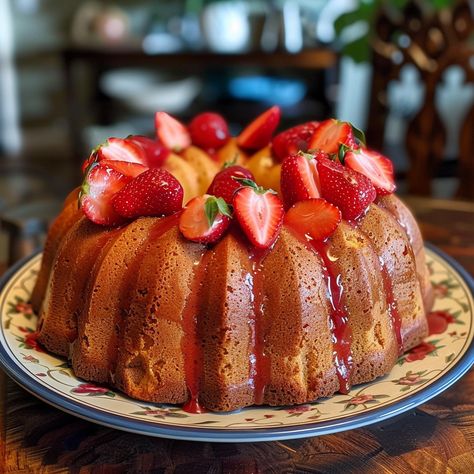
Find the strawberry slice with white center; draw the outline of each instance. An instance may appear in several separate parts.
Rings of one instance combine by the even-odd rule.
[[[101,163],[96,162],[91,165],[82,185],[79,197],[80,206],[84,213],[92,222],[102,225],[118,225],[124,223],[125,219],[116,212],[112,205],[112,199],[124,186],[132,180],[132,177],[126,176],[112,168]]]
[[[273,154],[278,161],[282,162],[288,155],[297,153],[300,151],[306,152],[310,141],[319,123],[314,121],[295,126],[282,132],[275,136],[272,141],[272,148]]]
[[[252,182],[252,185],[247,185],[236,192],[233,202],[234,212],[237,219],[241,227],[249,240],[255,247],[263,249],[270,247],[276,239],[282,225],[284,214],[283,204],[279,197],[272,191],[268,191]]]
[[[316,164],[319,156],[327,156],[325,153],[319,152],[315,155],[304,153],[300,153],[288,156],[282,163],[280,183],[281,185],[281,191],[286,209],[290,208],[296,202],[312,198],[320,197],[320,190],[319,175]]]
[[[163,145],[172,151],[179,152],[191,145],[191,137],[186,127],[178,120],[165,112],[157,112],[155,116],[155,124],[157,136]]]
[[[135,218],[141,216],[163,216],[170,215],[178,211],[182,208],[182,204],[184,192],[182,187],[178,180],[169,172],[161,168],[152,168],[139,175],[128,183],[113,197],[112,204],[115,211],[122,216],[129,218]]]
[[[134,163],[145,165],[146,163],[146,155],[142,147],[135,143],[127,139],[113,137],[109,137],[104,144],[99,146],[97,150],[99,161],[104,159]]]
[[[270,142],[271,138],[279,123],[281,115],[281,109],[277,106],[273,106],[253,120],[240,134],[237,139],[237,143],[240,147],[250,149],[259,149],[265,147]]]
[[[179,222],[179,228],[184,237],[192,241],[205,244],[213,243],[220,239],[230,224],[232,215],[229,207],[223,198],[213,196],[207,194],[196,197],[189,201],[182,213]]]
[[[310,142],[309,143],[308,150],[320,150],[330,154],[334,154],[338,153],[340,146],[343,145],[354,149],[359,147],[354,133],[354,129],[351,124],[347,122],[343,122],[333,119],[329,119],[320,123],[316,129]]]
[[[370,179],[376,190],[378,195],[384,195],[393,193],[396,189],[394,178],[393,164],[390,159],[379,153],[373,150],[367,149],[354,150],[346,151],[344,158],[344,162],[346,166],[364,175]]]
[[[322,197],[336,206],[341,210],[343,218],[350,220],[356,219],[365,212],[368,207],[376,198],[376,191],[370,180],[365,176],[340,164],[324,157],[320,157],[317,164],[319,174]]]
[[[340,210],[335,206],[324,199],[320,198],[297,202],[286,212],[284,223],[296,232],[301,236],[309,240],[321,241],[332,235],[342,218]]]

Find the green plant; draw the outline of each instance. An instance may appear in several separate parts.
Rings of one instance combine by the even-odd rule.
[[[374,25],[379,8],[384,8],[395,16],[403,16],[403,10],[410,0],[358,0],[356,8],[341,15],[335,21],[334,26],[341,52],[345,56],[351,57],[357,63],[369,61],[371,52],[370,42],[374,34]],[[420,0],[416,3],[427,13],[454,6],[455,0]]]

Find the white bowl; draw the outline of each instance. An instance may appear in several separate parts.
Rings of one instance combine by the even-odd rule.
[[[146,113],[153,113],[159,110],[177,114],[187,108],[200,92],[202,87],[201,81],[197,77],[177,78],[152,71],[136,69],[119,69],[105,73],[100,80],[101,89],[108,95],[122,102],[135,111]]]

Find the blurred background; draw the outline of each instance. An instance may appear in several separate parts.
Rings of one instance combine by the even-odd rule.
[[[138,133],[153,136],[153,115],[156,110],[168,111],[185,122],[202,110],[218,111],[228,119],[233,134],[270,105],[279,104],[283,111],[282,130],[300,122],[334,116],[366,130],[369,145],[386,153],[394,162],[400,192],[453,199],[474,200],[474,45],[473,1],[466,0],[276,0],[272,1],[188,0],[68,0],[0,0],[0,216],[1,222],[0,261],[18,250],[10,248],[17,235],[25,237],[26,245],[35,246],[69,190],[80,183],[79,167],[91,149],[108,137]]]

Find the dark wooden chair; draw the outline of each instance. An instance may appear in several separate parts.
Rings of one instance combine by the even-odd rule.
[[[466,83],[474,83],[474,19],[469,0],[461,0],[455,3],[454,8],[427,14],[417,1],[408,1],[402,16],[396,17],[386,7],[380,10],[375,21],[375,36],[372,43],[373,57],[373,80],[369,115],[368,142],[382,149],[386,118],[388,113],[388,101],[387,88],[390,82],[399,78],[400,71],[405,65],[410,64],[416,67],[425,89],[424,102],[419,111],[410,119],[405,140],[406,150],[411,164],[407,174],[408,190],[411,194],[427,195],[431,194],[432,179],[439,169],[445,149],[447,134],[435,102],[437,91],[443,80],[443,74],[452,66],[456,65],[464,70],[464,79]],[[474,106],[471,102],[469,112],[465,115],[458,139],[457,174],[460,182],[455,197],[474,200]]]

